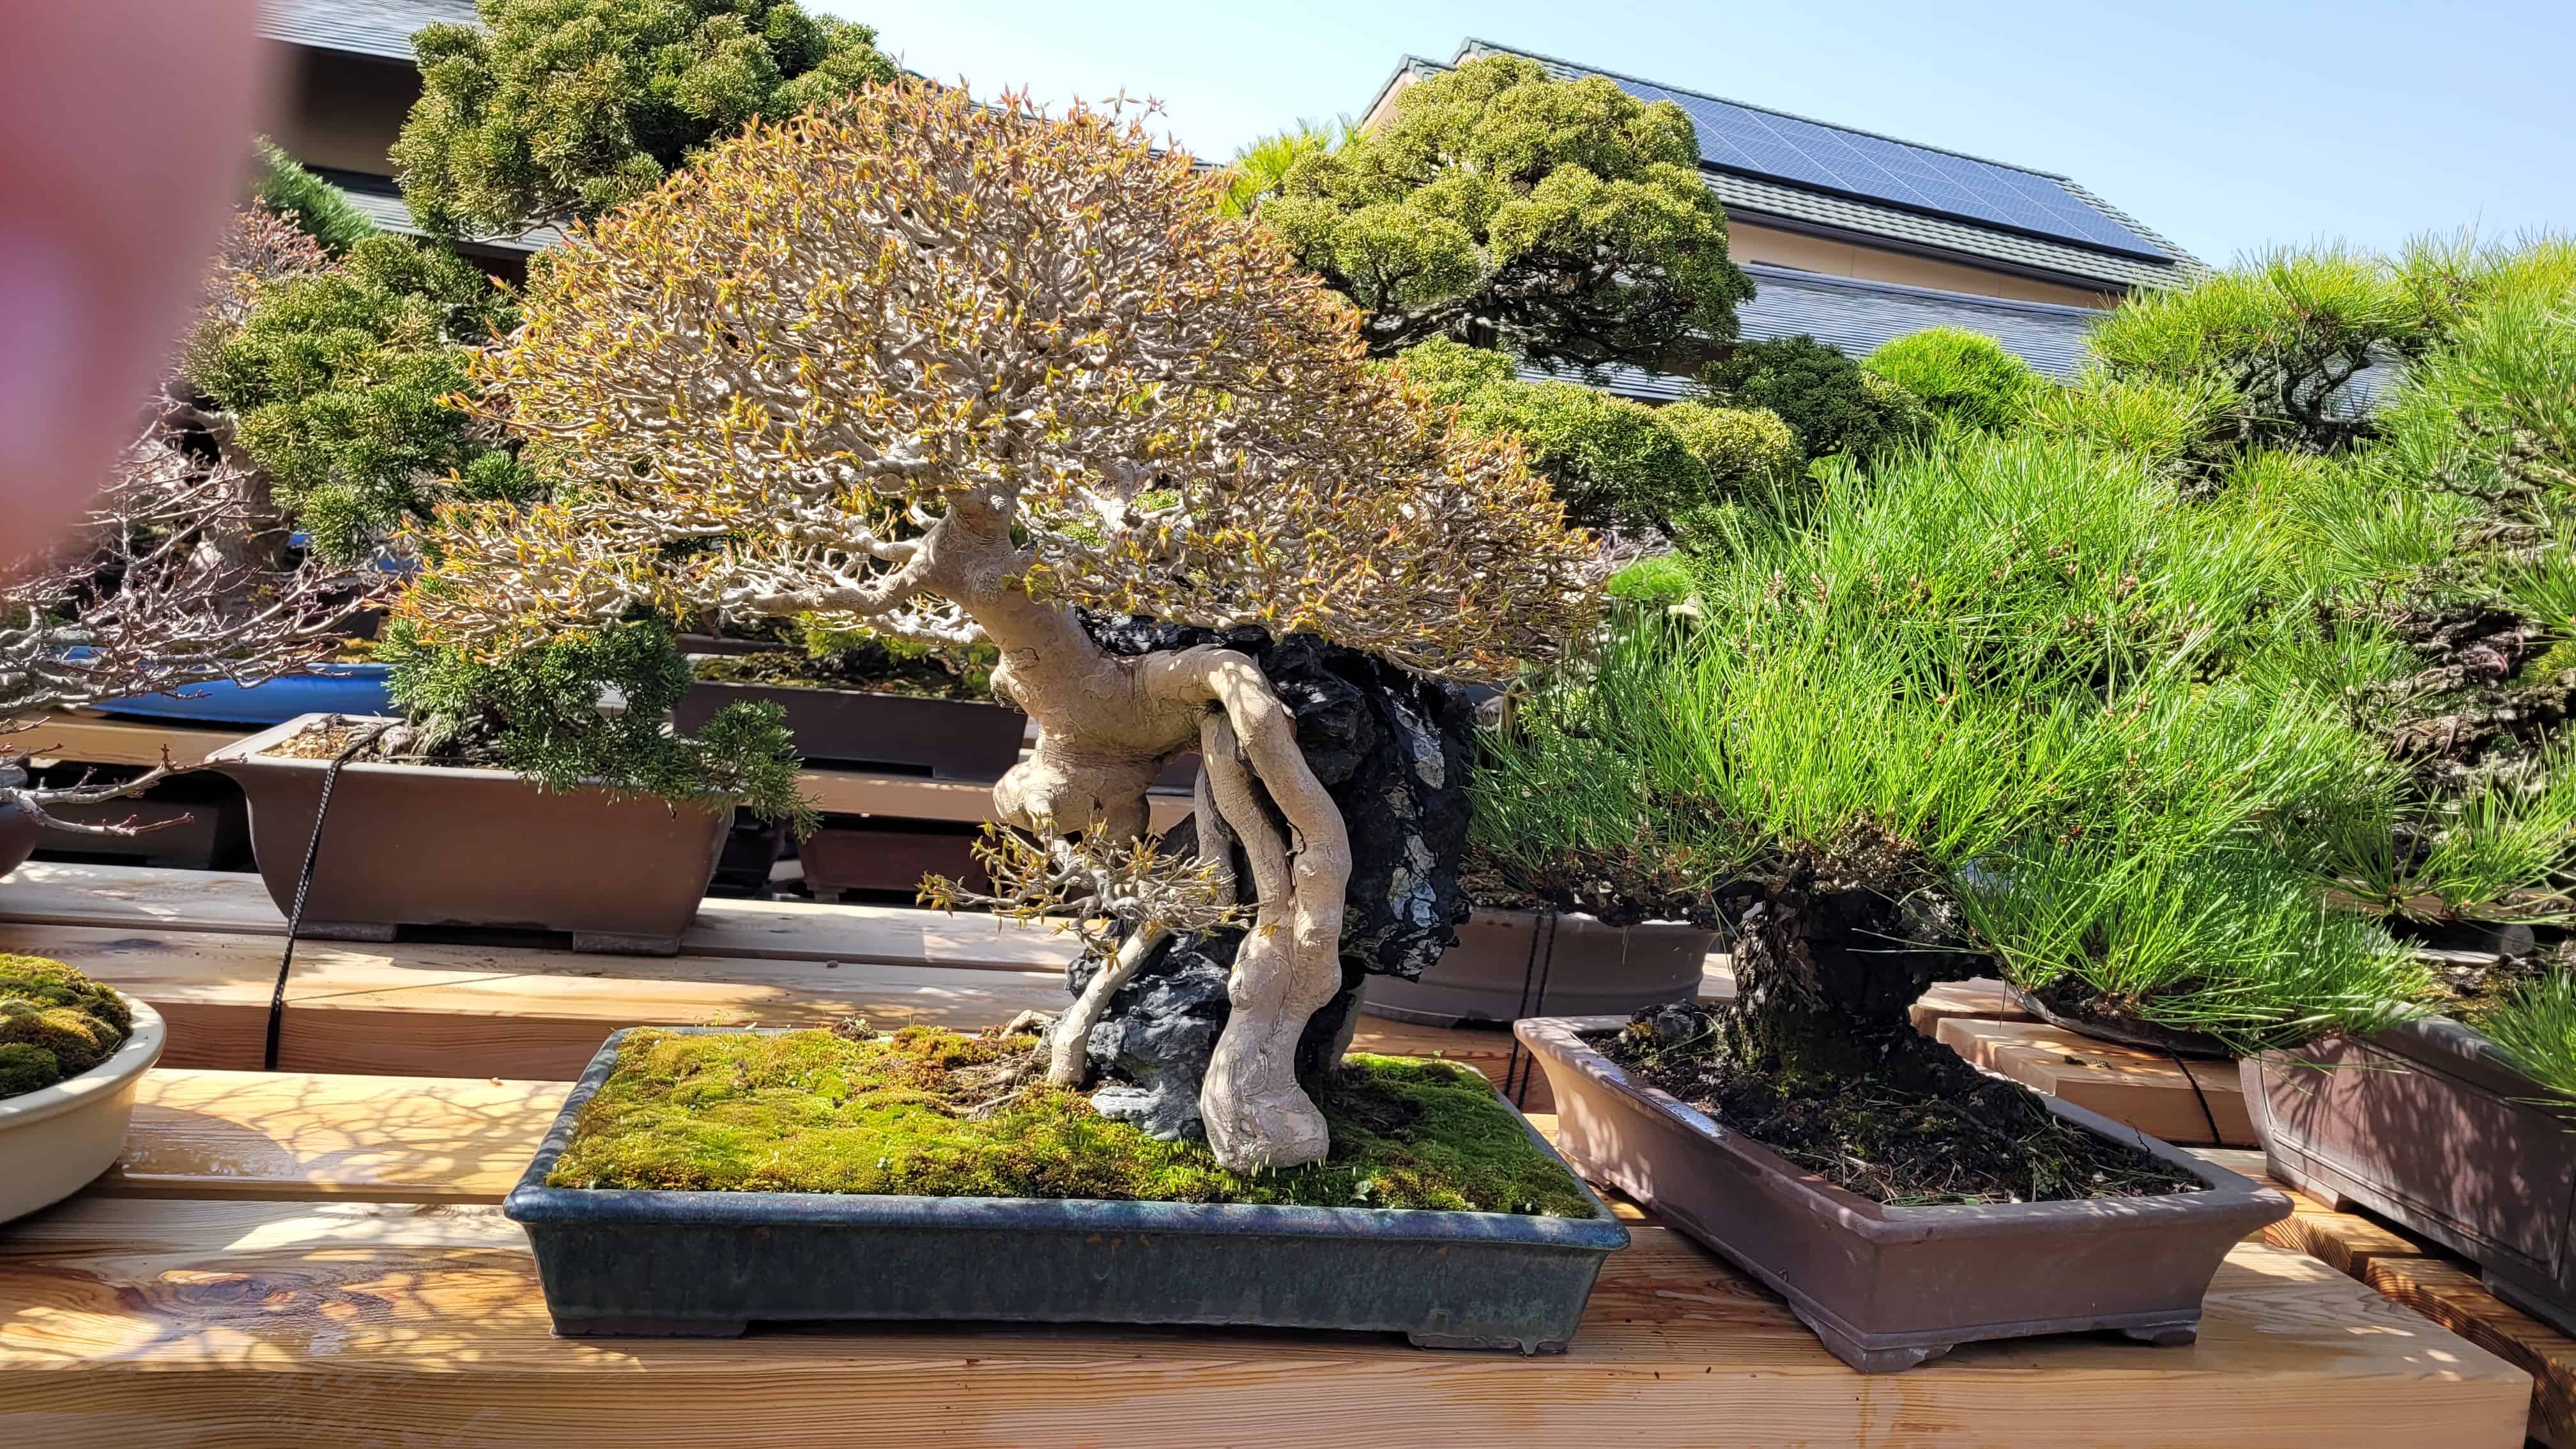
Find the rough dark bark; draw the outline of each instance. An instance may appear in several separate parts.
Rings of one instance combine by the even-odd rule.
[[[1469,810],[1466,786],[1474,708],[1465,692],[1305,635],[1274,642],[1259,630],[1211,631],[1128,620],[1091,621],[1092,633],[1113,653],[1128,655],[1217,644],[1251,656],[1294,716],[1299,749],[1349,824],[1352,864],[1341,944],[1343,990],[1310,1018],[1298,1042],[1298,1076],[1311,1092],[1340,1055],[1360,986],[1370,972],[1416,976],[1445,950],[1469,908],[1459,881]],[[1090,1038],[1087,1051],[1101,1083],[1094,1102],[1105,1114],[1135,1121],[1164,1137],[1199,1135],[1199,1087],[1210,1051],[1229,1013],[1226,986],[1240,931],[1169,941],[1114,995]],[[1086,955],[1068,974],[1076,995],[1103,963]],[[1196,848],[1195,830],[1186,823],[1165,836],[1166,846]],[[1237,860],[1238,890],[1251,891],[1251,873]]]

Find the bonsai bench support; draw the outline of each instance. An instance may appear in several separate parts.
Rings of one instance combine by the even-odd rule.
[[[551,1332],[524,1235],[496,1211],[569,1084],[162,1070],[148,1080],[125,1164],[75,1200],[0,1237],[0,1438],[158,1446],[202,1442],[211,1425],[263,1425],[315,1446],[370,1443],[652,1446],[707,1443],[763,1411],[789,1405],[800,1443],[909,1445],[953,1439],[962,1412],[995,1441],[1035,1446],[1097,1442],[1104,1421],[1130,1442],[1258,1442],[1293,1422],[1300,1443],[1669,1444],[1885,1443],[1940,1444],[2063,1446],[2070,1424],[2099,1449],[2214,1449],[2220,1445],[2366,1443],[2377,1449],[2513,1449],[2522,1434],[2531,1386],[2525,1373],[2300,1253],[2248,1242],[2218,1272],[2196,1346],[2150,1350],[2107,1335],[1969,1346],[1902,1379],[1901,1408],[1829,1355],[1783,1306],[1716,1259],[1626,1208],[1635,1246],[1611,1257],[1569,1354],[1542,1358],[1424,1353],[1387,1338],[1098,1328],[760,1333],[739,1339],[563,1338]]]

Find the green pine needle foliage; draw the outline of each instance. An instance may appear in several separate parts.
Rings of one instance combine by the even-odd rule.
[[[466,389],[468,348],[515,324],[510,297],[470,264],[450,253],[397,236],[375,235],[356,242],[335,270],[268,286],[241,327],[201,342],[189,373],[219,405],[239,417],[239,440],[274,483],[278,499],[331,557],[363,559],[392,531],[449,492],[469,498],[526,498],[535,492],[535,480],[511,450],[486,437],[447,399]]]
[[[675,736],[666,718],[694,682],[687,661],[666,623],[647,615],[593,631],[567,634],[496,660],[478,660],[456,649],[423,645],[405,620],[391,624],[374,657],[390,666],[388,688],[396,707],[421,731],[423,751],[520,772],[550,791],[597,784],[619,793],[654,794],[680,807],[715,808],[741,803],[765,820],[788,820],[803,834],[817,821],[797,790],[798,757],[778,706],[765,702],[736,703],[711,718],[694,738]],[[602,697],[612,691],[622,707],[604,711]]]
[[[1752,295],[1749,280],[1729,259],[1724,214],[1699,177],[1695,132],[1687,115],[1673,102],[1642,103],[1603,77],[1558,82],[1525,58],[1491,55],[1404,89],[1391,120],[1328,150],[1310,150],[1259,212],[1307,265],[1367,314],[1366,336],[1381,356],[1439,335],[1535,359],[1660,365],[1734,334],[1734,306]]]
[[[1923,404],[1904,388],[1863,367],[1834,348],[1803,334],[1742,345],[1704,369],[1700,377],[1711,401],[1726,407],[1769,410],[1789,426],[1807,460],[1839,455],[1861,460],[1919,439],[1931,430],[1932,418]]]
[[[1940,418],[1968,427],[1997,432],[2017,424],[2026,416],[2038,391],[2049,385],[2020,358],[1986,335],[1954,327],[1935,327],[1893,339],[1881,345],[1862,362],[1866,369],[1904,388]]]
[[[1505,354],[1435,338],[1401,355],[1392,365],[1443,403],[1458,406],[1460,424],[1473,432],[1516,436],[1565,504],[1571,521],[1587,526],[1673,525],[1731,501],[1766,491],[1785,482],[1800,460],[1786,426],[1769,413],[1686,403],[1653,408],[1572,382],[1525,382]]]
[[[260,137],[253,144],[260,171],[254,184],[254,198],[268,209],[291,219],[332,257],[343,256],[354,245],[378,232],[373,223],[348,202],[338,189],[292,159],[266,137]]]
[[[710,141],[736,133],[757,116],[781,120],[824,98],[897,77],[869,27],[809,12],[792,0],[477,0],[481,26],[432,25],[413,37],[425,87],[392,151],[407,202],[420,225],[437,236],[511,236],[539,223],[591,218],[648,191]]]

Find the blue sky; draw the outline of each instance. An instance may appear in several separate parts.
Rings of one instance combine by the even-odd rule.
[[[2169,0],[2156,4],[2014,4],[1985,0],[1765,0],[1759,4],[1623,0],[1486,0],[1482,3],[1163,3],[1157,0],[949,0],[932,6],[881,0],[808,0],[879,28],[883,45],[914,69],[988,92],[1009,84],[1050,102],[1127,93],[1165,102],[1167,128],[1194,151],[1217,156],[1296,119],[1359,111],[1405,52],[1445,58],[1469,35],[1739,100],[2072,176],[2213,263],[2270,243],[2336,238],[2385,249],[2418,232],[2474,224],[2489,238],[2543,226],[2576,231],[2576,110],[2564,64],[2576,50],[2576,4],[2566,0],[2348,0]]]

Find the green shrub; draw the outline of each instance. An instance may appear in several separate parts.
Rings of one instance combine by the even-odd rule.
[[[353,245],[377,233],[375,225],[347,201],[339,190],[289,157],[264,136],[253,143],[260,170],[253,195],[261,205],[290,219],[334,258],[345,254]]]
[[[1636,560],[1615,572],[1605,583],[1605,591],[1611,598],[1639,606],[1666,608],[1684,603],[1696,589],[1696,580],[1686,561],[1676,555],[1661,555]]]
[[[408,205],[422,228],[441,236],[517,234],[533,223],[594,217],[646,191],[710,141],[736,133],[755,117],[783,119],[822,98],[897,78],[869,27],[807,12],[792,0],[477,0],[481,26],[434,24],[412,38],[424,88],[392,151]]]
[[[534,479],[507,448],[494,446],[447,398],[467,388],[467,347],[515,324],[509,297],[466,261],[401,237],[379,234],[354,243],[341,268],[264,287],[242,326],[199,343],[188,371],[219,406],[237,415],[240,442],[275,485],[277,497],[330,557],[356,560],[370,554],[384,534],[426,511],[452,473],[464,497],[523,498],[534,493]]]
[[[692,739],[668,733],[664,722],[693,682],[688,662],[663,621],[646,615],[594,631],[565,634],[494,660],[476,659],[455,648],[424,646],[407,620],[391,623],[375,657],[389,666],[388,690],[396,706],[417,731],[416,751],[516,771],[552,791],[596,784],[621,793],[648,793],[679,804],[742,803],[766,820],[788,820],[809,831],[814,818],[797,789],[798,759],[776,704],[739,702],[714,715]]]
[[[1700,179],[1693,124],[1676,103],[1641,103],[1604,77],[1556,81],[1524,57],[1478,58],[1402,91],[1392,121],[1297,160],[1261,214],[1308,266],[1368,315],[1366,334],[1374,351],[1387,356],[1433,337],[1451,337],[1542,361],[1623,361],[1656,367],[1734,331],[1734,305],[1752,295],[1749,280],[1729,261],[1723,212]]]
[[[1999,432],[2020,422],[2047,381],[1989,336],[1959,328],[1935,327],[1892,339],[1871,353],[1862,366],[1905,389],[1939,417],[1969,427]]]
[[[1835,349],[1802,334],[1739,346],[1703,371],[1702,380],[1712,401],[1733,408],[1766,410],[1778,416],[1794,434],[1806,459],[1843,455],[1865,460],[1888,448],[1917,439],[1929,430],[1930,416],[1921,403],[1901,387],[1865,369]]]
[[[1708,471],[1711,488],[1721,495],[1742,496],[1785,485],[1792,481],[1804,463],[1794,431],[1776,414],[1765,409],[1725,408],[1687,399],[1658,408],[1656,417]]]

